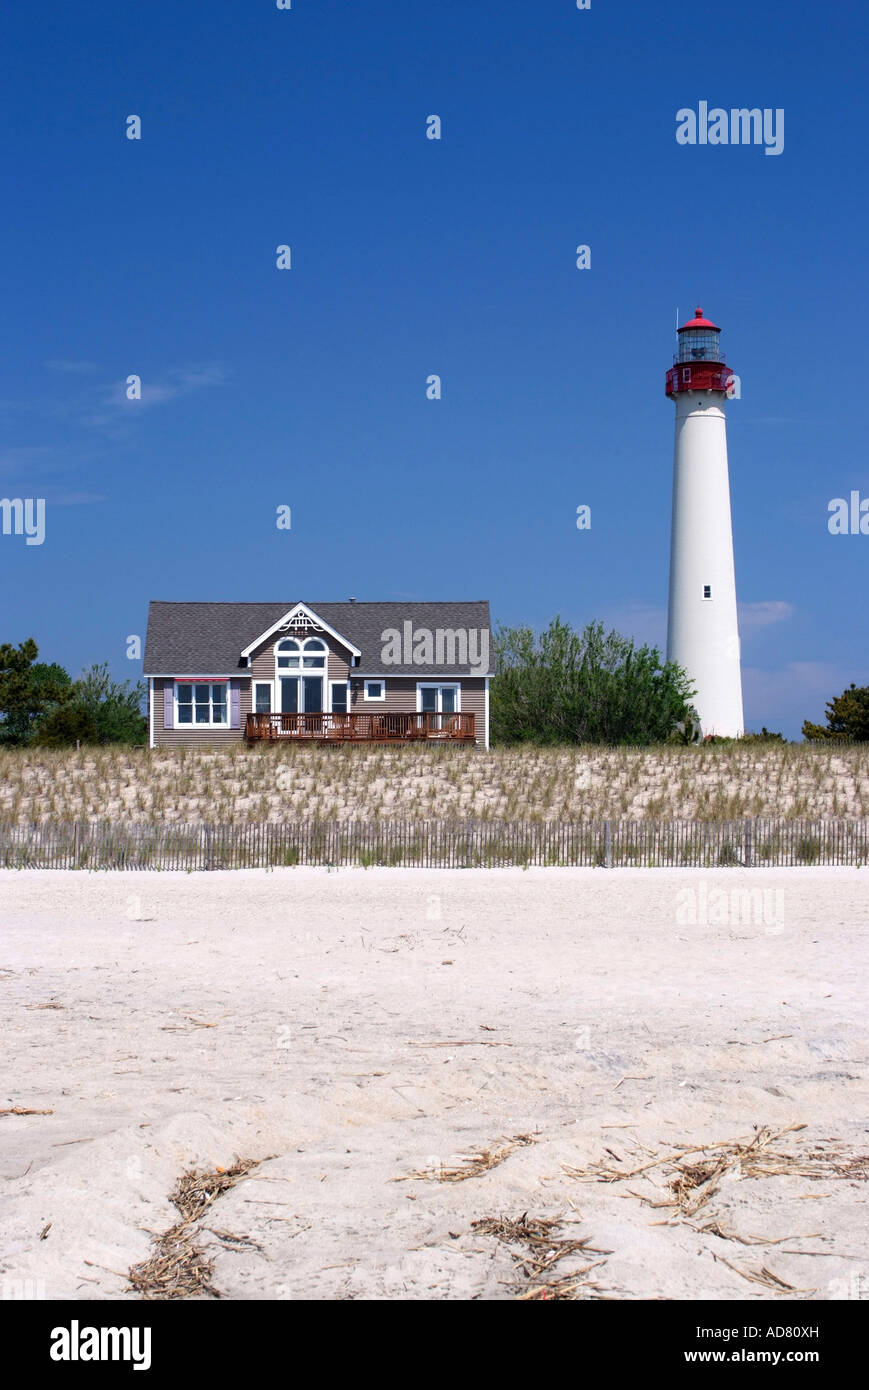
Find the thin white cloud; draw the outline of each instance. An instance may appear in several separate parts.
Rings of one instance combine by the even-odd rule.
[[[141,399],[128,400],[126,376],[102,388],[98,406],[86,419],[86,423],[95,428],[115,426],[120,422],[127,422],[144,409],[184,397],[197,391],[222,384],[227,377],[222,366],[214,365],[182,368],[165,373],[160,377],[150,377],[147,372],[135,373],[141,377]]]
[[[7,448],[0,451],[0,476],[14,476],[25,474],[29,477],[42,476],[60,471],[66,466],[58,462],[55,449],[51,446],[40,445]]]
[[[52,507],[62,507],[107,502],[108,498],[105,494],[82,492],[54,492],[50,488],[46,492],[46,503]]]
[[[607,628],[613,628],[640,643],[646,643],[663,648],[666,642],[668,616],[666,607],[641,600],[628,600],[623,603],[602,609],[599,617]],[[796,610],[794,605],[784,600],[765,600],[739,605],[739,630],[744,636],[791,618]]]
[[[783,600],[768,600],[738,604],[738,618],[741,635],[747,635],[775,624],[787,620],[793,616],[796,611],[795,605]]]
[[[796,694],[801,697],[828,692],[827,696],[840,692],[853,676],[846,678],[843,672],[833,663],[815,662],[792,662],[777,670],[771,670],[748,666],[743,667],[743,681],[746,693],[750,692],[752,697]]]
[[[46,362],[46,367],[51,370],[62,373],[88,375],[99,371],[99,364],[90,361],[67,359],[54,359]]]
[[[55,446],[36,445],[0,450],[0,478],[4,479],[2,490],[22,495],[43,497],[55,507],[108,500],[103,494],[81,491],[63,487],[64,483],[82,480],[89,463],[88,452],[72,448],[61,455]]]
[[[786,417],[774,416],[752,417],[739,417],[735,415],[728,417],[728,427],[732,424],[743,425],[804,425],[809,417]]]
[[[864,666],[847,669],[833,663],[815,662],[792,662],[775,671],[743,666],[742,673],[746,727],[756,730],[763,725],[774,729],[784,725],[799,727],[805,719],[824,724],[826,703],[839,694],[853,681],[859,685],[869,682],[869,669]]]
[[[134,369],[110,382],[70,381],[69,388],[62,393],[47,393],[28,401],[0,400],[0,415],[38,416],[41,426],[49,420],[62,422],[66,441],[72,427],[85,431],[95,431],[118,447],[129,439],[131,425],[144,409],[179,399],[201,390],[219,386],[226,378],[226,371],[218,364],[194,364],[153,375],[142,373],[142,399],[130,402],[126,396],[126,378]],[[0,450],[0,474],[16,472],[25,467],[29,469],[51,457],[57,459],[57,450],[51,446],[33,445]],[[85,375],[85,368],[93,364],[63,362],[59,360],[48,365],[71,376]],[[57,461],[43,471],[66,471],[71,464]]]
[[[636,644],[657,646],[662,652],[666,644],[667,624],[667,611],[665,607],[652,604],[642,600],[628,600],[624,603],[603,609],[600,613],[600,619],[607,629],[614,629],[625,636],[633,638]]]

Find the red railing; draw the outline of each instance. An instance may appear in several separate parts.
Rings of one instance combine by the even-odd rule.
[[[362,713],[279,713],[255,712],[247,714],[245,736],[248,741],[285,739],[339,742],[372,742],[445,741],[475,742],[475,715],[471,713],[406,713],[402,712]]]
[[[667,396],[689,391],[709,390],[726,392],[733,375],[732,369],[724,363],[679,363],[667,371],[665,392]]]

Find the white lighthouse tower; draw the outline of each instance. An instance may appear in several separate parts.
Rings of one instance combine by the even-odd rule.
[[[741,674],[726,437],[725,402],[732,375],[720,349],[720,328],[704,317],[699,307],[693,318],[678,328],[678,350],[666,379],[666,394],[675,401],[676,410],[667,657],[685,668],[696,691],[693,702],[699,716],[703,735],[741,736],[744,732]]]

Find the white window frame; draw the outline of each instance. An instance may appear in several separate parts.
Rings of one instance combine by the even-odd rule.
[[[461,683],[450,681],[432,681],[430,682],[417,682],[416,691],[417,712],[422,712],[422,690],[427,689],[434,689],[438,691],[438,706],[437,713],[443,713],[441,692],[447,688],[454,690],[456,694],[454,710],[446,713],[461,713],[461,694],[462,688]]]
[[[321,675],[326,678],[330,651],[328,645],[319,634],[298,635],[289,633],[282,635],[279,641],[274,644],[275,680],[305,675]],[[279,656],[288,654],[279,652],[280,645],[287,640],[296,642],[299,649],[298,653],[299,663],[297,667],[282,667],[278,665]],[[317,642],[322,650],[310,651],[307,655],[315,655],[324,657],[322,667],[307,667],[303,665],[306,645],[310,642]]]
[[[175,729],[188,730],[215,728],[230,728],[232,715],[231,704],[232,693],[230,680],[218,680],[186,679],[184,680],[175,680],[173,688],[173,721]],[[223,720],[217,721],[210,717],[208,721],[198,721],[194,718],[191,722],[181,722],[179,716],[179,706],[178,691],[181,684],[196,686],[208,685],[210,687],[221,685],[225,691],[224,705],[227,717]],[[209,715],[213,716],[213,688],[209,697]],[[195,697],[192,702],[194,717],[196,710]]]
[[[334,680],[330,678],[328,681],[328,712],[334,712],[333,707],[333,687],[344,685],[346,692],[346,712],[350,713],[351,705],[351,687],[349,679],[345,680],[338,679]]]
[[[269,712],[274,712],[275,687],[273,681],[254,678],[251,684],[251,712],[257,713],[256,692],[258,686],[267,686],[269,689]]]
[[[489,728],[489,718],[490,706],[489,702],[490,686],[490,677],[485,677],[484,704],[484,747],[487,751],[490,747]]]
[[[374,678],[372,679],[366,679],[364,683],[364,700],[371,702],[381,702],[386,700],[386,681],[382,678]],[[369,688],[372,684],[381,686],[381,693],[378,695],[370,695]]]
[[[275,678],[272,695],[272,705],[274,710],[278,700],[282,698],[282,690],[280,682],[285,679],[295,679],[299,682],[297,698],[297,704],[301,709],[304,699],[301,679],[305,676],[321,679],[322,685],[321,703],[323,711],[327,711],[329,699],[329,681],[328,670],[330,651],[328,644],[320,633],[304,633],[284,632],[274,644]],[[295,641],[298,646],[299,667],[286,668],[278,666],[279,648],[285,640]],[[322,649],[315,654],[323,656],[323,666],[315,668],[305,668],[303,664],[306,644],[310,641],[316,641]]]

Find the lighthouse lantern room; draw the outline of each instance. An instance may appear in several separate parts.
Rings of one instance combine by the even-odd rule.
[[[673,396],[682,391],[701,390],[727,390],[732,373],[726,364],[720,345],[720,328],[703,316],[702,308],[697,307],[693,320],[689,320],[678,329],[678,350],[673,359],[674,365],[666,374],[666,395]]]

